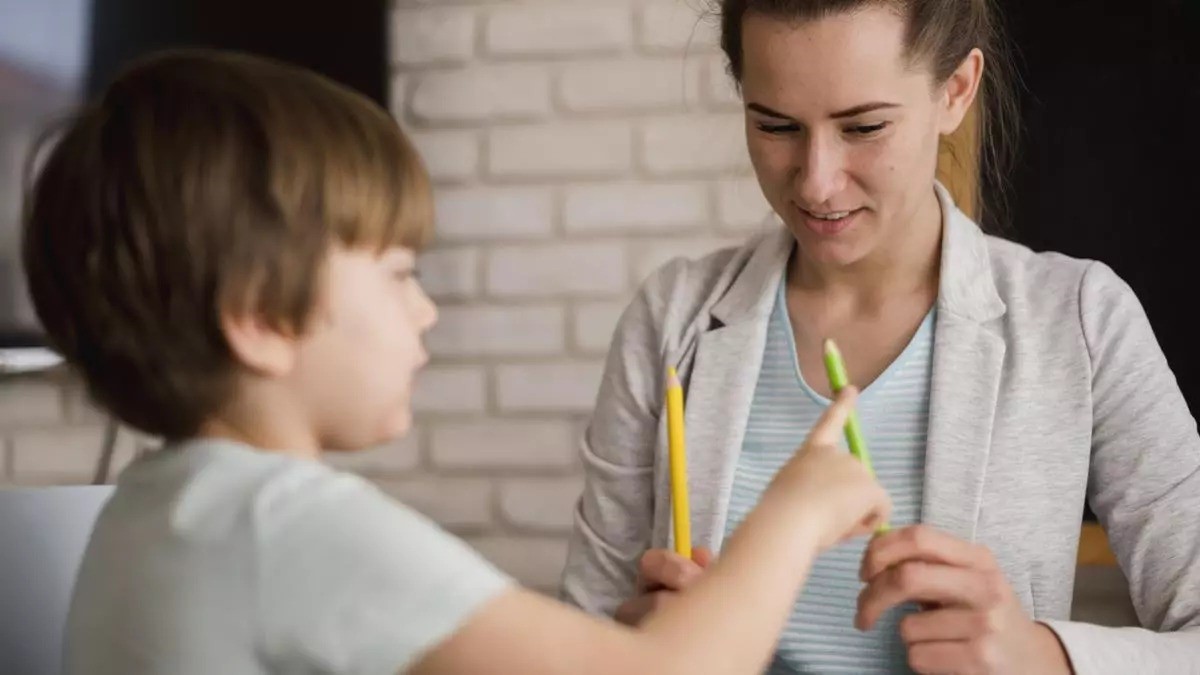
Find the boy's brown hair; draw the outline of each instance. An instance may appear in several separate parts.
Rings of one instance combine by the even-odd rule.
[[[419,248],[433,223],[429,181],[419,157],[394,120],[375,103],[311,71],[246,54],[191,49],[160,52],[130,65],[64,128],[28,190],[24,221],[23,260],[33,304],[53,346],[81,373],[93,398],[123,421],[146,432],[172,439],[191,435],[229,399],[237,366],[221,327],[222,313],[250,311],[281,332],[303,333],[316,306],[323,263],[332,245]]]

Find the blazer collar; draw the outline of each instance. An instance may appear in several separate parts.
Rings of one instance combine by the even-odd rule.
[[[957,208],[948,191],[940,182],[935,181],[934,187],[942,213],[942,243],[938,306],[939,310],[976,322],[982,323],[1002,315],[1006,308],[997,290],[991,268],[987,237],[975,222]],[[794,239],[777,215],[771,214],[772,231],[759,238],[741,273],[736,275],[724,296],[712,306],[711,313],[713,318],[726,325],[749,319],[765,317],[771,309],[777,284],[794,246]]]

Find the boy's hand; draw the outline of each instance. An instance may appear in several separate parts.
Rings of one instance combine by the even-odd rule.
[[[796,508],[811,515],[819,546],[823,550],[853,536],[870,533],[890,516],[891,501],[882,487],[860,461],[838,446],[845,424],[857,398],[857,388],[845,387],[816,423],[795,455],[779,471],[762,499],[787,499],[794,502]]]
[[[811,515],[814,531],[818,533],[820,548],[824,549],[852,536],[869,533],[890,514],[891,503],[884,490],[857,459],[837,447],[844,425],[856,399],[857,390],[847,386],[817,422],[793,458],[782,468],[763,495],[763,499],[787,499],[793,503],[791,507]],[[645,553],[640,562],[639,594],[623,603],[613,617],[622,624],[635,625],[672,599],[675,593],[694,584],[711,561],[711,551],[696,547],[690,561],[668,550],[653,549]]]
[[[672,600],[675,593],[692,585],[711,562],[712,554],[707,548],[695,547],[691,561],[668,549],[652,549],[643,554],[639,564],[639,594],[621,604],[613,617],[620,623],[634,626]]]

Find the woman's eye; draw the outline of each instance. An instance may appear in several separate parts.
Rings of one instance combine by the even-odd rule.
[[[759,123],[755,126],[760,130],[767,133],[774,134],[792,133],[799,130],[798,124],[771,124]]]
[[[885,122],[873,125],[859,125],[848,129],[849,133],[860,136],[870,136],[878,133],[887,127],[888,123]]]

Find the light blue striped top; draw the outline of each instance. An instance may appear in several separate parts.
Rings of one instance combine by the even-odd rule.
[[[870,632],[859,632],[853,625],[858,593],[861,589],[858,572],[866,541],[861,537],[819,556],[780,639],[770,673],[871,673],[908,672],[905,649],[898,632],[899,619],[913,608],[905,606],[889,611]],[[933,340],[934,313],[932,309],[902,354],[860,394],[857,407],[876,473],[894,501],[892,527],[917,523],[921,515]],[[764,355],[732,488],[727,533],[731,533],[758,501],[767,484],[796,449],[829,402],[806,383],[800,373],[781,279],[769,325]]]

